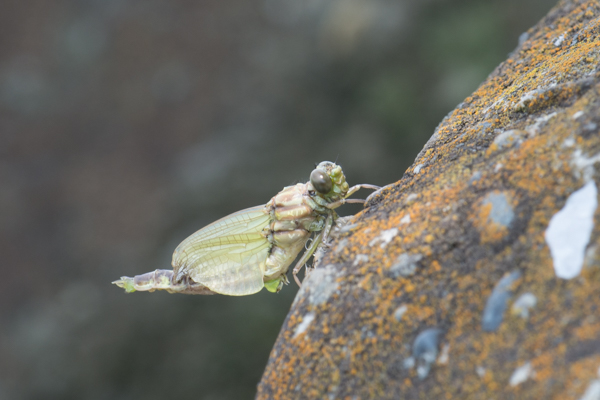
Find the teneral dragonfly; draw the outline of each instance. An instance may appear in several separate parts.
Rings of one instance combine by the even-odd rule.
[[[349,187],[341,167],[332,162],[324,161],[317,165],[311,174],[308,182],[286,187],[265,205],[250,208],[233,213],[197,231],[182,242],[174,251],[172,262],[173,270],[158,270],[133,277],[122,277],[113,283],[129,292],[163,290],[173,293],[198,294],[221,294],[238,296],[256,293],[264,287],[271,292],[277,292],[289,282],[286,275],[290,266],[302,249],[307,249],[291,271],[297,284],[301,285],[297,274],[319,247],[326,245],[330,231],[338,216],[334,209],[346,203],[357,203],[365,200],[347,198],[361,188],[378,190],[378,186],[366,184]],[[314,234],[310,246],[305,246]]]

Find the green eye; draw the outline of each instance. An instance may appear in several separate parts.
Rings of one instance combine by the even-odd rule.
[[[324,172],[318,169],[312,171],[310,177],[310,181],[315,190],[322,194],[326,194],[330,192],[332,188],[332,182],[330,177]]]

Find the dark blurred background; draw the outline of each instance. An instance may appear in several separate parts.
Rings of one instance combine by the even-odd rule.
[[[264,292],[247,298],[173,295],[162,293],[127,295],[109,282],[123,275],[133,275],[170,266],[171,252],[182,239],[207,223],[236,210],[265,203],[284,186],[307,180],[315,162],[338,159],[351,183],[389,184],[399,179],[443,117],[475,89],[518,43],[519,36],[548,12],[555,0],[199,0],[3,0],[0,6],[0,247],[2,266],[0,284],[0,399],[252,399],[273,343],[297,290],[293,283],[277,295]]]

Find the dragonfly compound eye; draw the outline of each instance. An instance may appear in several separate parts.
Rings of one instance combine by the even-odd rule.
[[[310,177],[310,181],[313,186],[315,190],[322,194],[326,194],[330,192],[333,184],[331,179],[327,173],[318,169],[312,171]]]

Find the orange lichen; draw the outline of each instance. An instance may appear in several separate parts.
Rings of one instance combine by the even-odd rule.
[[[492,398],[580,398],[600,365],[600,351],[593,347],[600,342],[598,256],[588,255],[583,275],[567,282],[556,277],[543,234],[551,218],[564,204],[566,198],[583,184],[581,170],[573,160],[576,149],[590,156],[600,153],[600,139],[595,119],[600,114],[599,77],[596,73],[596,54],[600,53],[600,6],[596,1],[562,1],[541,24],[528,32],[530,38],[437,128],[436,136],[398,183],[380,194],[368,208],[354,218],[357,228],[341,237],[344,248],[326,255],[321,265],[336,265],[337,290],[324,304],[312,305],[303,288],[290,313],[259,387],[258,398]],[[517,269],[522,277],[513,284],[509,308],[516,297],[529,291],[538,299],[527,318],[505,311],[501,325],[493,332],[482,332],[480,319],[487,300],[499,278]],[[425,381],[418,378],[415,369],[403,366],[412,353],[411,347],[417,334],[432,326],[444,330],[442,343],[450,345],[449,362],[434,365]],[[411,276],[395,276],[392,267],[401,254],[421,255]],[[319,315],[310,328],[310,340],[292,339],[295,329],[308,311]],[[513,388],[508,383],[515,369],[529,362],[534,374]],[[492,145],[497,132],[516,131],[520,138],[503,147]],[[374,240],[387,230],[398,229],[398,234],[384,246]],[[600,233],[593,232],[589,249],[600,248]],[[368,255],[367,261],[354,263],[358,254]],[[506,200],[504,214],[493,209]],[[489,200],[490,193],[502,197],[500,203]]]

